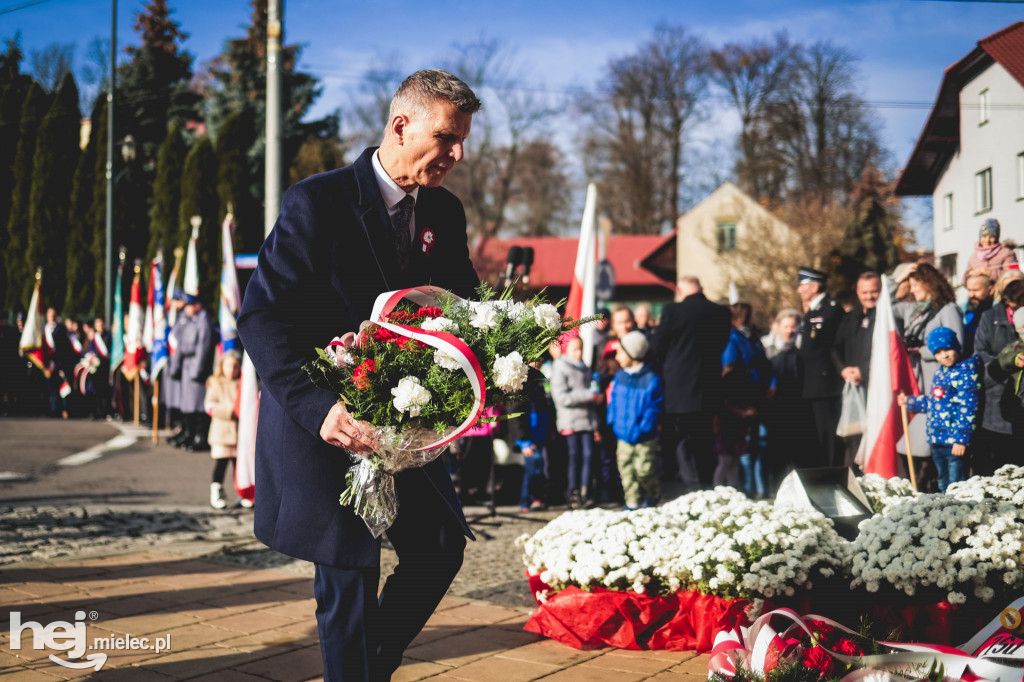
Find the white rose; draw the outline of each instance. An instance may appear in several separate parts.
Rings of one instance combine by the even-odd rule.
[[[485,303],[479,303],[473,306],[474,313],[470,320],[470,325],[474,327],[487,331],[491,330],[498,324],[499,316],[494,307]]]
[[[528,367],[519,352],[514,351],[506,356],[496,356],[492,371],[492,376],[497,387],[506,393],[516,392],[522,389],[525,384],[528,374]]]
[[[533,308],[534,319],[538,325],[548,330],[555,330],[561,327],[561,319],[555,306],[548,304],[541,304]]]
[[[436,350],[434,353],[433,358],[434,363],[445,369],[452,370],[459,370],[461,366],[458,360],[450,354],[440,350]]]
[[[421,326],[422,329],[430,331],[445,331],[451,329],[457,329],[457,325],[453,320],[443,317],[437,317],[433,318],[426,318],[423,322]]]
[[[394,397],[393,402],[396,409],[401,412],[408,412],[411,417],[419,416],[422,407],[428,404],[432,397],[430,392],[420,384],[419,378],[408,376],[400,380],[398,385],[390,390]]]

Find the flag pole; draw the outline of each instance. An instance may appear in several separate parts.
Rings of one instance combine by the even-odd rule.
[[[152,414],[153,425],[152,442],[156,445],[159,441],[159,435],[158,431],[159,421],[159,378],[158,376],[153,380]]]
[[[905,404],[900,406],[901,410],[902,423],[905,436],[907,461],[909,474],[912,485],[914,491],[917,492],[916,475],[912,457],[911,446],[911,438],[909,430],[908,412]]]
[[[140,384],[139,373],[136,372],[133,382],[133,423],[136,427],[140,426]]]

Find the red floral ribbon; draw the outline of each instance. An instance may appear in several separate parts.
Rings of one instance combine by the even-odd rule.
[[[475,425],[480,418],[485,406],[485,382],[482,368],[479,361],[469,347],[459,338],[449,332],[425,330],[415,327],[387,322],[387,317],[403,299],[408,299],[421,306],[439,306],[439,295],[447,294],[459,302],[464,300],[439,287],[421,286],[379,294],[374,304],[370,322],[400,335],[426,344],[455,358],[470,381],[474,394],[474,407],[465,421],[446,437],[415,450],[422,451],[444,446],[458,438]],[[327,346],[338,350],[356,344],[358,337],[351,331],[334,340]]]
[[[879,670],[904,667],[909,664],[937,661],[945,666],[946,676],[967,680],[998,680],[1003,682],[1024,680],[1024,669],[986,660],[984,650],[998,634],[991,623],[961,649],[939,645],[880,642],[883,646],[896,651],[886,654],[857,656],[835,651],[822,645],[819,640],[811,653],[830,657],[845,664],[852,664],[864,668],[852,672],[842,678],[842,682],[852,682]],[[789,609],[778,609],[761,616],[748,628],[737,628],[717,634],[711,653],[708,671],[728,676],[735,675],[737,661],[754,672],[763,673],[777,665],[780,659],[798,640],[791,635],[798,629],[810,636],[822,633],[822,628],[830,628],[849,635],[858,636],[855,632],[830,619],[815,615],[801,616]],[[789,619],[793,624],[780,633],[769,624],[773,618]],[[1007,608],[1024,605],[1023,598]],[[971,655],[962,650],[973,651],[975,655]]]

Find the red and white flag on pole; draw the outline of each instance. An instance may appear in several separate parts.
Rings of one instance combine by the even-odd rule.
[[[145,352],[143,341],[143,332],[144,313],[141,301],[140,280],[141,268],[136,264],[132,283],[129,307],[129,317],[125,334],[125,353],[121,369],[126,379],[133,380],[138,372],[140,364]]]
[[[566,316],[575,319],[579,319],[595,314],[596,245],[597,247],[597,189],[593,182],[588,186],[573,276],[566,308]],[[586,325],[580,328],[580,335],[583,341],[583,360],[589,364],[593,349],[593,330],[591,325]]]
[[[41,277],[41,272],[36,272],[36,279],[29,307],[25,317],[24,325],[19,344],[19,351],[42,371],[47,378],[51,375],[49,348],[44,340],[44,333],[45,321],[43,304],[40,293]]]
[[[255,493],[255,449],[260,397],[255,368],[247,353],[243,352],[238,402],[236,410],[239,421],[238,425],[237,454],[235,469],[235,487],[240,498],[253,502]]]
[[[907,351],[895,323],[887,281],[883,276],[880,296],[878,300],[872,342],[866,416],[866,429],[861,448],[864,455],[863,469],[865,473],[873,473],[888,479],[897,475],[898,456],[896,445],[903,435],[901,411],[896,399],[900,392],[912,395],[918,393],[918,386]]]

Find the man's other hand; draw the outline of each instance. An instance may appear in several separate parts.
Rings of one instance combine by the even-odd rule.
[[[373,440],[369,432],[370,426],[364,422],[353,420],[342,402],[338,402],[331,408],[320,429],[320,436],[326,442],[332,445],[343,448],[359,455],[366,455],[374,451],[375,447]]]

